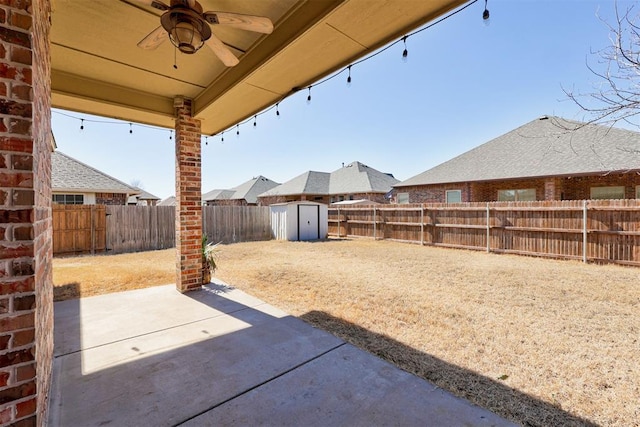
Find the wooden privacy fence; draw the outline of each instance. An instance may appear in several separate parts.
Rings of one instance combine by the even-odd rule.
[[[255,241],[272,240],[270,209],[268,206],[203,206],[203,231],[207,236],[209,242],[216,242],[231,243],[247,241]]]
[[[640,265],[640,200],[608,200],[604,201],[561,201],[404,205],[373,205],[358,207],[329,208],[329,234],[335,236],[358,236],[418,243],[427,245],[482,250],[489,252],[507,253],[558,258],[579,259],[583,261],[608,262],[633,265]]]
[[[104,205],[54,205],[52,207],[53,253],[57,255],[89,254],[102,253],[106,251],[106,210]]]
[[[115,206],[93,205],[54,205],[52,209],[53,213],[53,233],[54,255],[70,255],[104,253],[125,253],[170,248],[175,246],[175,206]],[[242,206],[205,206],[203,210],[203,233],[207,234],[209,241],[228,243],[259,240],[270,240],[272,236],[270,224],[270,212],[268,207]]]
[[[107,247],[110,252],[116,254],[152,250],[167,249],[175,246],[175,207],[171,206],[107,206],[106,213],[107,217],[106,238]]]

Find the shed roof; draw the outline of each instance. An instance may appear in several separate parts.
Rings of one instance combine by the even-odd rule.
[[[394,187],[451,183],[557,176],[574,176],[633,170],[640,169],[640,133],[613,127],[577,122],[553,116],[543,116],[424,172],[395,185]]]
[[[260,197],[283,195],[295,195],[304,194],[327,195],[358,193],[386,193],[391,190],[393,185],[399,181],[391,175],[382,172],[356,161],[351,163],[336,170],[331,173],[311,171],[306,172],[260,195]]]
[[[52,152],[52,170],[51,174],[52,182],[52,191],[99,192],[112,193],[139,194],[140,190],[128,185],[123,182],[104,173],[69,156],[59,151]]]

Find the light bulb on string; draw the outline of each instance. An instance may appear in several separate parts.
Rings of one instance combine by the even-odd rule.
[[[132,134],[133,132],[132,127],[132,123],[129,123],[130,127],[129,133]]]
[[[237,124],[236,127],[236,135],[238,138],[240,133],[239,128],[239,124]]]
[[[406,41],[408,36],[404,36],[402,40],[403,40],[404,45],[404,49],[402,53],[402,59],[405,64],[408,60],[408,50],[406,46]]]
[[[257,126],[257,115],[254,115],[254,120],[253,124],[254,130]]]
[[[221,134],[221,143],[224,143],[224,130]]]
[[[84,130],[84,119],[81,119],[81,123],[80,128],[81,131]]]
[[[208,136],[205,136],[205,145],[208,145]]]
[[[311,90],[312,86],[309,86],[308,89],[307,105],[308,104],[312,103],[311,102]]]
[[[280,118],[279,105],[279,103],[276,103],[276,115],[279,119]]]
[[[173,135],[173,131],[170,131],[169,140],[172,140]]]
[[[483,17],[483,21],[486,26],[489,26],[490,22],[490,14],[488,9],[487,8],[487,1],[489,0],[485,0],[485,6],[482,17]]]
[[[348,68],[347,86],[347,87],[351,87],[352,80],[351,75],[351,65],[349,65]]]

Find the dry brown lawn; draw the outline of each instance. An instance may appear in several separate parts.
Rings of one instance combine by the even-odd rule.
[[[583,425],[640,426],[640,269],[453,250],[382,241],[360,240],[332,240],[324,242],[259,242],[224,245],[216,277],[433,382],[439,386],[523,425]],[[54,278],[57,298],[85,296],[174,282],[175,252],[171,250],[125,255],[54,259]]]

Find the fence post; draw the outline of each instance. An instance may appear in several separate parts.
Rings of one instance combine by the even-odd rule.
[[[487,243],[486,241],[487,253],[491,253],[490,245],[490,204],[491,203],[487,202],[486,209],[486,227],[487,225],[486,237]]]
[[[337,223],[337,237],[340,238],[340,209],[338,206],[337,211],[337,218],[338,216]]]
[[[420,226],[421,232],[421,246],[424,246],[424,216],[425,206],[423,203],[421,206],[421,228]]]
[[[585,199],[583,202],[583,262],[587,264],[587,243],[588,239],[587,226],[588,213],[587,208],[587,202]]]
[[[95,205],[91,205],[91,219],[90,223],[91,233],[91,255],[95,255],[95,223],[94,218],[96,213],[95,210]]]
[[[376,239],[376,229],[377,223],[376,212],[376,208],[374,204],[373,209],[373,237],[375,241]]]

